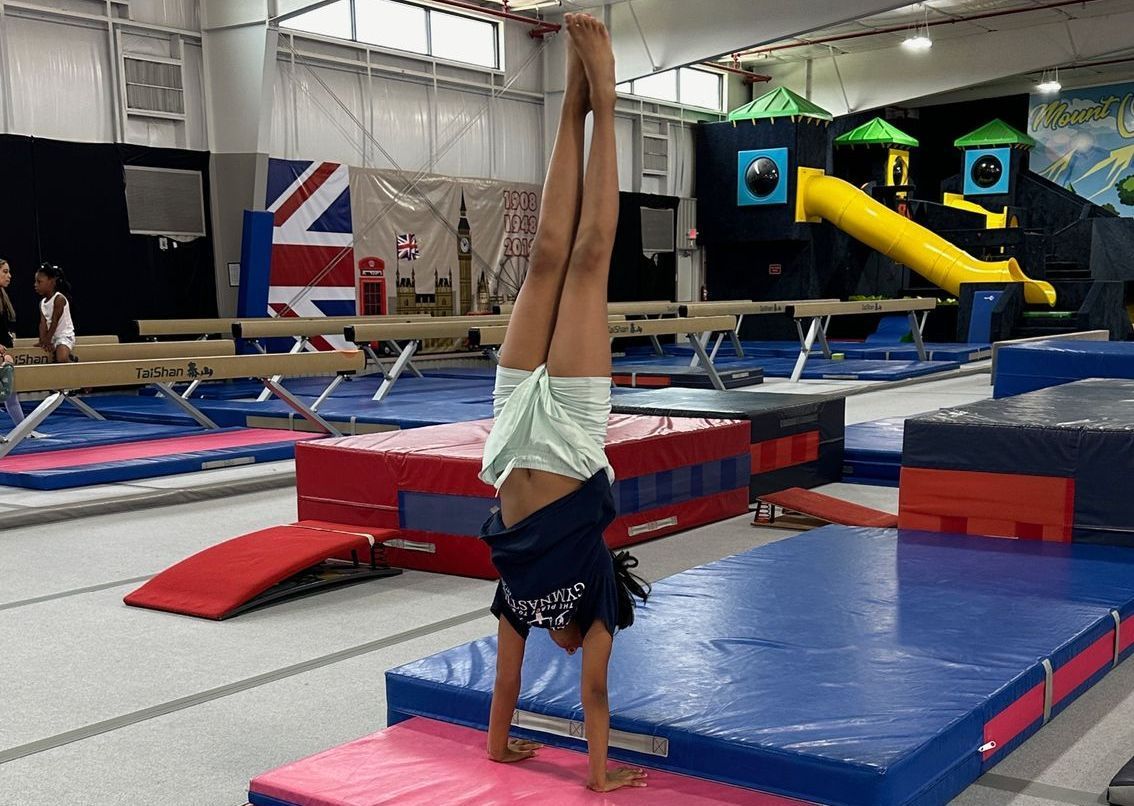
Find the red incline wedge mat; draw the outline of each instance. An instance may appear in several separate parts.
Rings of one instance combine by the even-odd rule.
[[[319,434],[305,433],[276,429],[225,429],[225,430],[143,441],[11,455],[0,459],[0,472],[23,472],[148,459],[170,455],[237,447],[243,447],[284,442],[296,442],[319,438]]]
[[[834,524],[853,526],[893,528],[897,526],[897,515],[857,504],[802,488],[790,488],[781,491],[762,495],[761,500],[773,505]]]
[[[352,527],[330,528],[331,524],[319,525],[298,524],[269,528],[237,537],[206,549],[168,568],[125,597],[126,605],[167,611],[212,619],[222,619],[238,614],[249,607],[322,587],[401,573],[384,567],[370,568],[371,536],[378,543],[394,535],[390,532],[374,529],[367,534],[347,531]],[[360,566],[342,568],[339,574],[334,567],[321,569],[311,579],[303,580],[304,587],[292,586],[265,600],[249,604],[280,583],[335,556],[349,557],[353,552]]]
[[[599,794],[586,790],[587,756],[583,753],[551,747],[540,748],[536,758],[513,764],[498,764],[485,757],[485,733],[467,728],[417,717],[380,732],[257,776],[249,785],[249,802],[255,806],[379,806],[386,803],[401,806],[512,806],[519,803],[534,806],[737,806],[786,806],[799,801],[656,770],[648,770],[647,787]]]
[[[300,519],[359,524],[360,528],[399,529],[399,538],[385,545],[392,566],[495,579],[487,548],[478,540],[479,530],[495,503],[495,491],[478,479],[484,442],[492,425],[490,419],[377,434],[322,440],[298,446],[296,459]],[[745,421],[629,415],[612,415],[605,449],[617,476],[613,492],[619,515],[604,534],[610,547],[628,545],[747,512],[750,471],[749,423]]]

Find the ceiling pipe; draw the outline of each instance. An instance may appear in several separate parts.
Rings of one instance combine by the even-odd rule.
[[[753,72],[739,67],[726,65],[707,61],[699,63],[714,69],[741,76],[748,83],[755,83],[771,81],[771,76],[759,74]]]
[[[920,29],[1015,15],[1075,5],[1085,5],[1097,0],[1060,0],[1039,5],[1028,6],[956,17],[945,20],[939,20],[867,30],[780,45],[766,46],[738,52],[736,56],[743,56],[778,52],[795,48],[826,44],[884,34],[909,32],[915,28]]]
[[[551,34],[558,33],[561,29],[561,25],[553,23],[540,19],[526,16],[508,11],[506,5],[503,10],[482,6],[460,0],[431,0],[435,3],[510,21],[526,24],[533,27],[528,32],[532,38],[540,39]]]

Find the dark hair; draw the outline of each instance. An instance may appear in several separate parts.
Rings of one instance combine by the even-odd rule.
[[[9,322],[14,322],[16,318],[16,312],[5,289],[0,286],[0,313],[4,313]],[[0,268],[9,265],[6,259],[0,258]]]
[[[617,553],[611,552],[612,559],[618,590],[618,620],[617,627],[621,630],[629,627],[634,623],[636,602],[635,597],[645,603],[651,591],[651,586],[643,579],[631,571],[639,565],[638,560],[625,550]]]
[[[64,273],[63,269],[58,266],[45,261],[38,268],[37,273],[42,274],[46,277],[55,281],[55,285],[56,291],[70,298],[71,292],[71,286]]]

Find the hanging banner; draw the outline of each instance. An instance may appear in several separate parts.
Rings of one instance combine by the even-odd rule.
[[[350,184],[355,254],[380,261],[385,267],[389,296],[388,313],[397,314],[461,315],[489,311],[492,304],[514,300],[526,272],[538,220],[539,186],[486,180],[425,176],[410,188],[410,177],[394,171],[351,168]]]
[[[267,313],[272,316],[295,317],[353,315],[357,313],[356,278],[354,260],[348,166],[331,162],[269,159],[267,209],[274,215]],[[315,349],[343,349],[349,346],[341,336],[314,337],[310,344]]]
[[[1120,215],[1134,216],[1134,83],[1123,84],[1062,91],[1058,96],[1032,95],[1030,103],[1029,134],[1039,142],[1031,158],[1031,170]]]

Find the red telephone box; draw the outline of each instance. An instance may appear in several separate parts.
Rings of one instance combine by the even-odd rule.
[[[387,311],[386,281],[384,271],[384,261],[380,258],[371,256],[362,258],[358,261],[359,277],[358,299],[359,315],[385,315]]]

